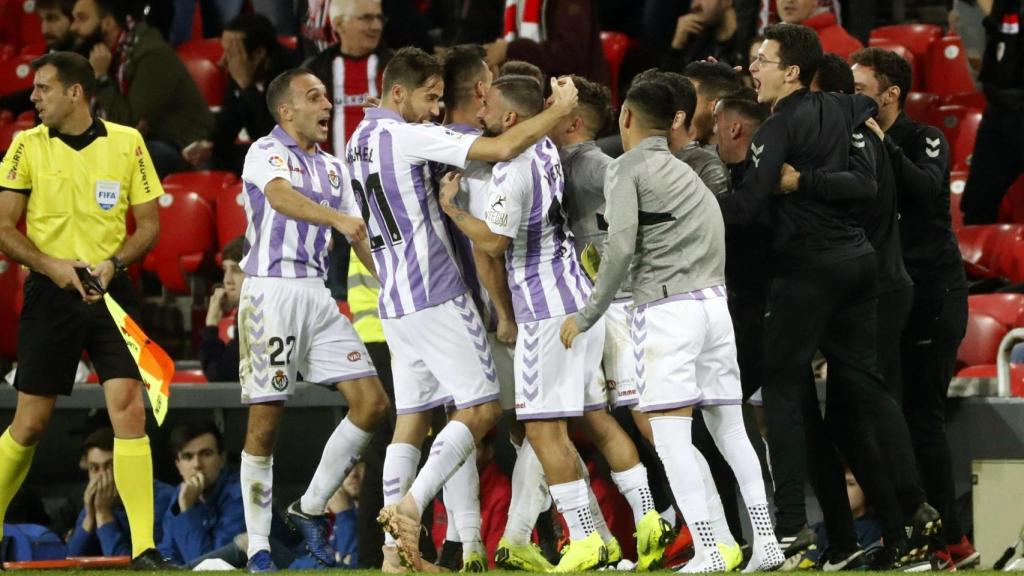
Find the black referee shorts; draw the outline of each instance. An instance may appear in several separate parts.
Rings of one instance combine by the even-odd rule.
[[[116,378],[141,379],[138,368],[104,303],[86,304],[77,291],[60,289],[48,276],[33,272],[27,278],[24,288],[24,304],[20,319],[18,346],[18,362],[14,386],[20,391],[30,395],[50,396],[71,394],[78,363],[85,349],[101,382]],[[116,275],[107,290],[131,317],[138,318],[139,300],[129,278],[123,275]]]

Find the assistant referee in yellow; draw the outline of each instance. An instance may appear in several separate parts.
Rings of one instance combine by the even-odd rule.
[[[114,434],[114,480],[129,518],[134,569],[172,568],[155,548],[152,463],[139,371],[99,294],[83,285],[77,269],[85,268],[131,314],[138,311],[138,298],[124,273],[124,266],[142,257],[155,243],[159,233],[158,198],[163,192],[142,137],[135,129],[92,118],[89,104],[96,84],[90,61],[72,52],[54,52],[32,62],[35,75],[31,97],[43,124],[18,134],[0,165],[0,251],[32,270],[24,286],[24,305],[20,320],[16,379],[18,399],[14,420],[0,438],[0,520],[28,472],[36,444],[51,419],[58,395],[70,395],[81,351],[86,349],[100,378]],[[126,236],[126,218],[130,208],[137,224],[134,235]],[[23,212],[27,221],[27,237],[16,228]]]

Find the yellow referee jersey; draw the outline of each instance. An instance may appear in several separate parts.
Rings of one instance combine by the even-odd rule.
[[[164,193],[141,135],[136,129],[97,119],[85,134],[78,136],[62,135],[43,125],[18,133],[0,165],[0,188],[27,193],[27,235],[39,250],[53,257],[82,260],[92,265],[111,257],[120,247],[126,236],[126,216],[129,206],[152,201]]]

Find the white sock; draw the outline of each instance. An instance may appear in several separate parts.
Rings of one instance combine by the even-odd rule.
[[[525,545],[529,543],[538,516],[543,509],[544,504],[548,497],[548,489],[540,462],[529,442],[524,439],[518,450],[511,481],[512,494],[503,537],[514,545]]]
[[[647,470],[641,463],[623,472],[611,471],[611,477],[620,492],[625,498],[629,504],[633,513],[635,524],[638,524],[647,512],[654,509],[653,497],[649,488]]]
[[[360,429],[346,417],[337,426],[325,445],[321,460],[307,489],[300,501],[301,511],[307,514],[320,515],[325,513],[327,502],[340,486],[357,461],[359,456],[372,437],[371,433]]]
[[[750,517],[755,539],[776,539],[767,507],[767,498],[759,461],[747,435],[740,406],[719,406],[709,407],[704,410],[707,426],[719,449],[727,461],[735,476]]]
[[[475,445],[473,434],[465,424],[453,419],[441,431],[434,440],[429,457],[414,481],[409,491],[417,505],[421,516],[427,504],[438,494],[444,484],[467,459],[474,449]]]
[[[393,443],[387,447],[384,463],[382,469],[383,495],[383,502],[385,506],[398,502],[408,490],[416,473],[421,454],[420,449],[410,444],[402,443]],[[396,546],[396,540],[385,530],[385,545],[391,547]]]
[[[589,490],[586,483],[583,479],[549,486],[551,495],[555,502],[558,512],[562,514],[568,526],[570,534],[570,540],[575,541],[584,539],[596,530],[588,501],[588,494]]]
[[[656,450],[663,463],[676,502],[693,534],[696,552],[705,558],[709,555],[704,552],[709,542],[712,549],[715,545],[705,498],[705,486],[700,474],[692,473],[697,467],[691,435],[692,417],[657,417],[650,419],[654,437]]]
[[[702,453],[695,448],[694,454],[705,488],[705,499],[709,517],[709,521],[715,536],[716,541],[731,546],[736,543],[725,516],[723,505],[708,463]]]
[[[603,515],[600,505],[592,488],[590,475],[587,467],[581,456],[577,453],[578,459],[578,464],[581,478],[586,482],[588,491],[588,503],[594,523],[595,529],[599,534],[604,542],[608,542],[614,537],[609,528]]]
[[[479,475],[476,466],[475,450],[447,481],[444,486],[443,496],[449,521],[446,540],[462,542],[464,556],[474,552],[480,552],[479,546],[481,539],[480,530]]]
[[[269,535],[271,527],[273,495],[273,456],[255,456],[243,451],[241,457],[240,482],[243,498],[243,506],[248,542],[247,556],[251,557],[261,550],[270,551]]]

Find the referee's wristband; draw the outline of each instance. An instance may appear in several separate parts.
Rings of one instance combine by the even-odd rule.
[[[116,273],[124,273],[127,269],[125,264],[116,256],[113,256],[108,259],[113,265]]]

